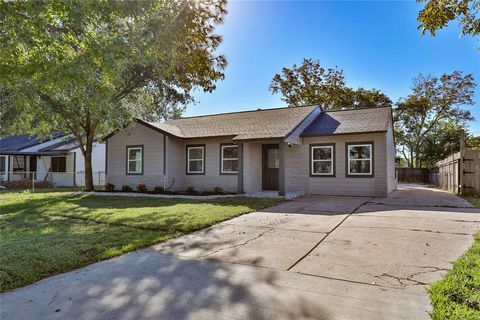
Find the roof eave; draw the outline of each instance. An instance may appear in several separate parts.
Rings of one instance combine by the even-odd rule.
[[[68,154],[69,151],[54,151],[34,152],[26,152],[11,150],[12,151],[7,150],[5,151],[0,151],[0,155],[21,155],[30,156],[34,155],[41,156],[47,156],[64,155]]]
[[[181,137],[173,134],[157,127],[143,120],[136,118],[135,117],[134,121],[147,127],[148,128],[166,135],[167,136],[183,139],[185,137]],[[120,131],[120,129],[116,129],[109,134],[105,136],[100,139],[101,141],[105,141],[107,140],[116,134]],[[122,130],[126,128],[126,126],[122,129]]]
[[[319,134],[301,134],[300,137],[311,137],[328,136],[345,135],[358,134],[362,134],[381,133],[385,133],[389,130],[377,130],[373,131],[360,131],[340,133]]]

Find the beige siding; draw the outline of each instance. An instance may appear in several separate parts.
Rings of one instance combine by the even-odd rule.
[[[183,161],[181,162],[183,165],[183,170],[185,177],[185,187],[194,186],[196,190],[205,191],[211,190],[215,187],[220,187],[229,192],[236,192],[238,188],[238,179],[237,175],[220,175],[220,143],[232,143],[232,140],[227,138],[210,138],[208,139],[191,139],[185,140]],[[205,152],[205,175],[186,175],[186,146],[191,144],[205,144],[206,149]]]
[[[397,182],[395,172],[395,164],[396,150],[394,141],[393,130],[391,124],[390,123],[386,138],[387,146],[387,167],[388,173],[387,171],[388,185],[387,183],[388,189],[388,194],[397,188]]]
[[[257,192],[262,190],[262,144],[258,143],[244,143],[244,191],[248,193],[249,192]]]
[[[396,187],[394,172],[395,151],[391,129],[387,134],[383,133],[361,134],[303,138],[303,144],[299,145],[294,144],[285,148],[286,152],[285,185],[287,192],[297,192],[307,194],[370,196],[385,196]],[[220,175],[220,143],[231,143],[231,139],[227,138],[189,139],[166,138],[167,145],[165,173],[163,163],[163,134],[141,125],[137,125],[132,129],[119,132],[108,140],[108,172],[107,181],[115,184],[118,188],[126,184],[133,188],[140,183],[145,183],[149,189],[158,186],[170,186],[172,190],[182,190],[189,186],[193,186],[199,191],[210,190],[218,186],[229,192],[237,192],[238,175]],[[374,141],[374,177],[346,177],[345,146],[347,142],[364,142]],[[309,177],[309,147],[310,143],[335,143],[336,155],[335,167],[336,177]],[[244,143],[244,192],[256,192],[262,189],[262,143]],[[186,146],[190,144],[205,144],[206,148],[205,153],[205,175],[186,175]],[[126,145],[144,145],[144,175],[126,175]]]
[[[108,167],[107,182],[115,184],[117,189],[124,185],[128,185],[134,188],[142,182],[150,189],[156,186],[163,186],[170,187],[170,190],[182,190],[189,186],[193,186],[199,191],[211,190],[218,185],[226,191],[237,192],[237,175],[220,175],[220,143],[233,143],[229,138],[195,139],[185,140],[167,137],[166,171],[164,176],[163,157],[163,134],[141,125],[136,125],[133,129],[122,131],[108,139]],[[186,175],[186,148],[187,144],[206,144],[206,150],[205,175]],[[144,162],[143,175],[126,175],[126,149],[127,145],[144,145]]]
[[[147,188],[153,188],[156,186],[163,186],[164,181],[163,166],[163,134],[148,128],[138,123],[135,127],[121,131],[108,139],[107,156],[108,165],[107,182],[115,184],[118,190],[123,185],[128,185],[134,189],[140,183],[146,184]],[[127,145],[143,145],[144,152],[143,175],[126,175],[126,149]]]
[[[170,190],[185,190],[185,144],[183,140],[178,139],[170,137],[167,137],[167,166],[166,187],[170,187],[169,191]]]
[[[308,194],[339,195],[370,196],[385,196],[387,193],[387,167],[386,144],[386,133],[373,133],[369,134],[343,135],[319,137],[309,137],[303,139],[303,145],[294,145],[286,148],[286,192],[298,192]],[[346,177],[345,148],[347,142],[363,142],[366,141],[374,141],[374,177],[370,178],[356,177]],[[335,166],[336,177],[309,177],[309,145],[313,143],[335,143],[336,157]]]

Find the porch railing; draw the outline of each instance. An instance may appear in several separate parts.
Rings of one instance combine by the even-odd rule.
[[[85,186],[85,172],[81,171],[75,172],[14,172],[6,173],[4,172],[0,173],[0,183],[1,189],[29,189],[59,187],[80,187]],[[105,186],[105,171],[95,171],[93,174],[93,181],[95,187]]]

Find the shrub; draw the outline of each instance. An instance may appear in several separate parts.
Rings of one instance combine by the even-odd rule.
[[[115,189],[115,185],[111,183],[107,183],[105,186],[105,190],[108,191],[114,191]]]
[[[186,188],[185,193],[188,195],[197,195],[198,193],[197,189],[196,191],[195,188],[192,186],[190,186]]]
[[[136,187],[137,190],[141,192],[146,192],[147,190],[147,188],[145,184],[138,184]]]
[[[131,192],[132,190],[132,188],[128,185],[123,185],[121,189],[123,192]]]
[[[213,191],[213,194],[223,194],[224,192],[223,188],[222,188],[218,186],[214,187],[212,191]]]
[[[161,186],[157,186],[154,188],[154,192],[157,193],[164,193],[165,191],[165,189]]]

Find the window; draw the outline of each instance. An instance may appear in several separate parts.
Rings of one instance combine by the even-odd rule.
[[[205,172],[204,168],[205,150],[205,146],[203,145],[196,145],[194,146],[187,146],[187,174],[204,174]]]
[[[315,145],[310,145],[311,151],[310,149],[311,160],[310,167],[311,172],[311,176],[335,176],[334,165],[334,157],[335,149],[333,144],[317,144]]]
[[[3,175],[6,173],[6,156],[0,156],[0,174]]]
[[[66,157],[51,157],[51,171],[54,172],[66,172]]]
[[[23,156],[14,156],[13,159],[13,172],[22,172],[20,173],[26,172],[25,165],[25,157]]]
[[[347,176],[373,176],[373,143],[360,143],[356,144],[347,144]]]
[[[272,148],[267,150],[267,168],[271,169],[275,169],[279,168],[279,149],[277,148]]]
[[[141,145],[139,146],[127,146],[127,174],[136,174],[140,175],[143,174],[143,146]]]
[[[237,145],[222,145],[220,146],[221,150],[221,173],[224,174],[237,174],[238,172],[238,149]]]

